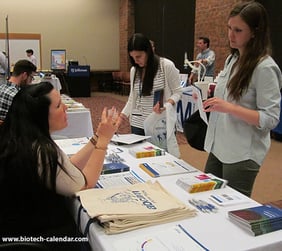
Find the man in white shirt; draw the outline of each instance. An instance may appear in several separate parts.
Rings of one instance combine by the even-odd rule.
[[[36,67],[37,65],[37,60],[35,56],[33,55],[34,53],[35,52],[31,49],[27,49],[26,52],[27,56],[29,61],[32,62]]]

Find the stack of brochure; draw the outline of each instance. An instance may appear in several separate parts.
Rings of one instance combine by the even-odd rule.
[[[226,187],[227,183],[227,180],[219,178],[216,176],[210,173],[207,174],[203,173],[198,173],[198,174],[187,176],[183,176],[178,179],[176,183],[178,185],[186,191],[190,193],[194,193],[199,192],[211,190],[218,189]]]
[[[171,195],[157,182],[153,183],[147,182],[127,186],[105,189],[94,189],[84,190],[77,193],[83,206],[86,210],[89,216],[98,220],[100,224],[104,227],[105,233],[112,234],[124,232],[152,225],[184,219],[191,217],[196,216],[196,211],[192,209]]]
[[[228,213],[229,219],[233,222],[253,235],[256,236],[275,231],[282,229],[282,209],[274,206],[266,204],[267,205],[256,206],[258,207],[247,208],[239,210],[229,211]]]

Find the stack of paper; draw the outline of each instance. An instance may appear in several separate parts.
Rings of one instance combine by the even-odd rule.
[[[111,189],[92,189],[81,191],[77,193],[83,206],[86,210],[90,217],[97,219],[104,228],[104,229],[107,234],[111,234],[129,231],[135,229],[157,224],[168,222],[195,216],[196,212],[171,195],[157,182],[153,183],[147,182]]]

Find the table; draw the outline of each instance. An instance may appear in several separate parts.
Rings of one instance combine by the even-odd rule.
[[[149,227],[114,235],[106,235],[103,231],[102,227],[90,220],[89,216],[82,208],[80,202],[76,199],[73,200],[74,214],[78,224],[83,232],[88,233],[89,241],[93,250],[104,250],[115,251],[114,245],[117,241],[122,239],[126,240],[144,234],[156,233],[159,231],[167,229],[177,224],[181,224],[187,232],[203,245],[210,250],[217,251],[223,251],[230,250],[234,251],[251,250],[269,251],[282,250],[282,230],[254,237],[247,233],[239,227],[229,221],[227,214],[228,211],[261,205],[253,200],[246,197],[247,203],[245,203],[223,207],[218,206],[219,209],[217,213],[206,213],[198,212],[198,216],[177,222],[167,223]],[[118,146],[110,145],[109,150],[118,148],[124,151],[119,154],[126,162],[143,180],[157,180],[172,194],[188,205],[188,200],[192,198],[201,199],[207,201],[211,194],[219,194],[223,192],[228,193],[238,194],[245,197],[238,192],[229,187],[221,189],[192,194],[188,193],[176,185],[176,181],[181,175],[173,175],[156,178],[152,178],[140,169],[137,164],[148,160],[148,158],[137,159],[128,153],[129,146]],[[172,160],[176,158],[169,154],[163,156],[153,157],[149,159],[161,160],[169,159]],[[129,250],[128,247],[122,250]],[[141,145],[150,143],[141,143]]]
[[[52,133],[52,137],[56,139],[61,138],[71,138],[88,137],[92,137],[93,135],[93,128],[91,114],[89,109],[84,107],[82,104],[77,102],[71,98],[64,94],[62,95],[61,96],[62,102],[64,102],[68,107],[67,111],[68,125],[67,127],[61,130]]]

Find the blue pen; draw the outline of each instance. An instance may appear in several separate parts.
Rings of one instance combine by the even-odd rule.
[[[223,201],[219,199],[219,198],[214,195],[211,195],[211,197],[220,203],[224,202]]]
[[[192,199],[193,202],[197,205],[202,208],[204,212],[208,212],[208,214],[211,210],[204,204],[206,203],[202,203],[200,200]]]
[[[207,201],[200,200],[199,201],[201,204],[202,205],[208,210],[212,212],[216,212],[217,210],[217,208],[213,205],[209,203],[205,202]]]
[[[196,202],[194,201],[196,200],[189,200],[189,203],[198,209],[202,212],[206,213],[207,212],[206,209],[201,206]]]

